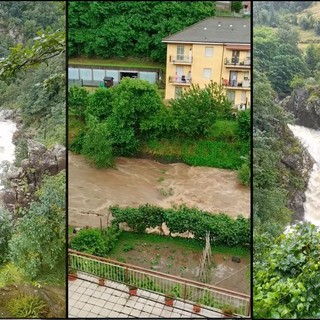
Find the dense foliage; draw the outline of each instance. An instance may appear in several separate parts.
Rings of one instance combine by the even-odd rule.
[[[117,242],[119,236],[121,232],[118,227],[114,226],[108,227],[110,228],[100,230],[95,228],[91,229],[84,229],[80,230],[72,240],[70,244],[70,248],[79,251],[98,256],[105,257],[110,250],[113,249]]]
[[[291,89],[314,85],[319,77],[318,59],[320,52],[319,47],[312,44],[307,46],[304,53],[298,46],[300,41],[299,27],[310,30],[312,22],[312,14],[298,19],[303,9],[310,6],[311,1],[292,1],[274,2],[261,1],[254,4],[255,25],[254,32],[254,79],[253,102],[254,107],[253,120],[253,137],[254,141],[253,156],[253,189],[254,253],[254,305],[254,318],[319,318],[319,230],[311,224],[305,223],[293,227],[294,232],[284,233],[285,228],[293,219],[295,194],[305,192],[307,185],[302,170],[296,169],[304,167],[303,151],[301,145],[288,129],[287,124],[293,122],[292,118],[277,101],[291,94]],[[295,159],[296,167],[291,167],[285,163],[288,158]]]
[[[164,222],[170,230],[171,233],[183,233],[188,231],[194,234],[196,240],[204,241],[207,231],[209,231],[212,243],[222,244],[229,246],[236,246],[249,247],[250,243],[250,220],[240,216],[234,219],[227,215],[222,213],[216,214],[211,214],[195,208],[189,208],[182,206],[176,209],[165,209],[147,204],[143,205],[138,208],[120,208],[116,206],[110,208],[114,220],[111,222],[116,225],[119,223],[126,222],[130,228],[137,232],[144,232],[146,228],[154,228],[160,226]]]
[[[166,53],[165,55],[166,46],[162,42],[163,38],[181,30],[201,20],[214,15],[215,11],[214,1],[193,1],[189,2],[177,1],[164,1],[160,2],[154,1],[140,1],[136,2],[126,1],[108,2],[76,1],[71,1],[69,4],[68,16],[69,48],[69,55],[74,56],[84,55],[91,56],[98,56],[106,58],[115,57],[119,58],[128,57],[139,57],[150,58],[156,61],[165,61]]]
[[[190,91],[183,93],[180,99],[170,101],[168,106],[163,103],[156,87],[144,80],[124,78],[118,86],[109,89],[99,88],[89,95],[85,89],[74,87],[69,88],[71,124],[77,120],[76,126],[81,127],[72,138],[70,142],[70,149],[75,152],[83,154],[98,167],[113,165],[113,156],[126,156],[137,155],[141,152],[171,161],[179,159],[190,165],[218,167],[236,170],[240,168],[245,161],[249,159],[250,139],[250,112],[239,113],[239,117],[233,118],[231,104],[228,100],[223,89],[215,83],[211,83],[201,90],[198,86],[193,86]],[[245,184],[249,184],[248,171],[244,170],[247,175]],[[170,154],[170,150],[176,150],[180,153]]]
[[[65,79],[65,1],[0,1],[0,58],[0,88],[1,104],[0,109],[13,109],[13,121],[19,122],[20,126],[15,135],[17,145],[15,166],[20,166],[21,160],[28,158],[26,139],[33,139],[43,143],[49,148],[58,143],[65,145],[65,125],[66,110],[65,97],[66,93]],[[39,181],[32,202],[9,212],[0,208],[0,243],[1,285],[5,286],[13,283],[21,285],[31,280],[38,279],[42,271],[56,275],[57,270],[65,267],[61,263],[65,255],[65,210],[66,182],[65,171],[58,175]],[[32,301],[27,300],[26,307],[30,312]],[[61,283],[61,279],[55,278],[54,284]],[[17,311],[16,316],[22,315]]]
[[[266,250],[264,250],[259,258],[254,264],[254,277],[255,281],[254,292],[254,309],[256,318],[290,318],[299,319],[310,318],[317,319],[320,315],[320,302],[319,298],[320,286],[320,264],[319,259],[320,233],[315,226],[309,223],[303,223],[291,228],[289,233],[279,236],[274,243]]]
[[[10,253],[10,257],[15,264],[24,270],[27,275],[34,279],[43,268],[48,267],[51,269],[55,268],[65,254],[65,214],[66,206],[65,202],[66,184],[65,172],[58,173],[58,175],[45,179],[41,187],[37,193],[39,199],[32,203],[29,208],[22,213],[23,216],[19,219],[14,233],[9,243]]]

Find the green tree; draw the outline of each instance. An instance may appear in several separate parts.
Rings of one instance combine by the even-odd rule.
[[[81,152],[89,161],[93,162],[96,167],[108,167],[113,166],[114,162],[113,152],[112,148],[109,128],[106,122],[99,123],[95,117],[91,116],[88,124],[88,128],[83,138],[82,144],[82,148]]]
[[[228,99],[222,86],[220,86],[216,83],[211,82],[208,86],[207,84],[204,89],[200,89],[199,85],[191,85],[190,90],[183,92],[180,98],[170,101],[170,106],[172,109],[172,120],[175,133],[181,136],[192,137],[202,137],[207,134],[217,118],[229,118],[231,115],[231,108],[232,106]]]
[[[84,118],[86,110],[88,106],[88,99],[89,101],[88,95],[88,91],[85,89],[77,86],[73,86],[69,88],[68,93],[68,107],[70,111],[70,114],[72,114],[79,117]]]
[[[89,102],[86,111],[87,116],[91,115],[95,117],[100,121],[103,121],[107,119],[112,113],[112,89],[100,88],[98,88],[94,93],[89,96]]]
[[[43,183],[37,194],[38,200],[31,203],[30,208],[23,212],[23,217],[19,219],[16,229],[9,243],[10,252],[10,256],[13,262],[19,267],[23,269],[27,276],[35,278],[43,268],[48,268],[52,269],[56,267],[58,263],[65,254],[65,222],[66,217],[65,212],[66,176],[64,170],[57,175],[44,179]]]

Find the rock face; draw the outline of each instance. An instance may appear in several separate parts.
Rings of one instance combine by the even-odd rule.
[[[286,110],[290,112],[295,116],[296,120],[296,124],[299,125],[318,130],[320,129],[320,86],[318,85],[296,89],[294,90],[291,96],[284,99],[281,104]]]
[[[60,145],[56,145],[49,151],[46,146],[34,140],[27,140],[28,158],[21,161],[20,167],[11,166],[7,174],[8,184],[11,186],[2,192],[1,196],[3,203],[10,209],[15,209],[19,207],[26,207],[33,197],[34,193],[40,185],[42,180],[45,175],[55,175],[66,168],[66,148]]]

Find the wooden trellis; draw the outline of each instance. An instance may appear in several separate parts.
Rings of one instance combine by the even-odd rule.
[[[206,244],[201,257],[200,260],[198,275],[197,275],[200,281],[205,282],[209,282],[210,278],[210,268],[209,268],[211,264],[211,249],[210,238],[210,234],[208,231],[206,234]]]

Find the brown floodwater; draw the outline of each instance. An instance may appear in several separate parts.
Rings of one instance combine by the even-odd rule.
[[[233,217],[241,214],[248,218],[250,214],[250,189],[241,185],[237,180],[235,171],[205,167],[193,167],[181,163],[163,164],[153,160],[118,157],[115,168],[99,169],[90,166],[81,155],[69,153],[69,171],[68,176],[69,188],[69,225],[80,227],[99,227],[101,220],[103,226],[107,226],[108,217],[108,209],[109,205],[130,206],[136,207],[147,203],[167,208],[177,205],[184,204],[214,213],[223,212]]]

